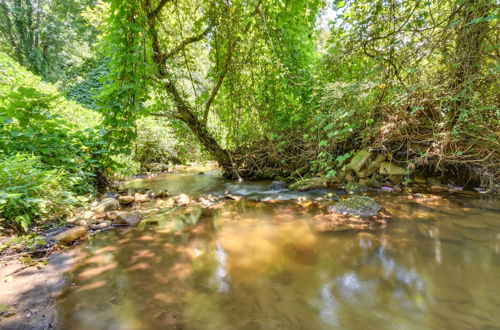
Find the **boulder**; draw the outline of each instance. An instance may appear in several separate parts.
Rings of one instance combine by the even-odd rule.
[[[98,203],[93,209],[94,212],[102,213],[105,212],[117,210],[120,206],[120,204],[117,199],[111,198],[106,198]]]
[[[372,198],[364,196],[356,196],[341,201],[332,206],[329,207],[329,212],[345,214],[359,216],[376,216],[381,209],[381,206],[375,201]]]
[[[379,169],[379,173],[383,175],[396,176],[405,176],[407,173],[406,169],[395,164],[391,162],[381,162],[380,165]]]
[[[359,183],[354,182],[351,182],[347,183],[345,188],[348,194],[359,194],[364,192],[368,190],[367,187]]]
[[[135,200],[135,197],[130,195],[125,195],[127,196],[120,196],[119,195],[118,200],[121,205],[128,205],[132,204]]]
[[[86,228],[83,226],[78,226],[73,228],[72,228],[61,233],[55,236],[54,239],[57,243],[65,245],[67,245],[75,241],[83,236],[86,232]]]
[[[190,203],[190,199],[186,194],[182,194],[175,197],[175,201],[177,205],[183,206],[188,205]]]
[[[304,191],[327,188],[328,183],[328,179],[325,177],[320,177],[318,178],[302,179],[290,185],[289,187],[291,190]]]
[[[274,181],[270,184],[269,189],[272,190],[287,190],[288,188],[287,184],[283,181]]]
[[[358,151],[353,157],[350,163],[349,162],[349,167],[355,172],[358,177],[362,177],[360,175],[361,170],[367,165],[370,159],[371,155],[370,151],[366,149],[361,149],[363,150]]]
[[[136,213],[128,212],[120,212],[117,216],[114,222],[117,225],[135,226],[140,222],[141,218],[141,215]]]

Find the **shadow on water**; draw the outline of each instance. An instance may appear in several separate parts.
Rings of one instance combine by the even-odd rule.
[[[290,201],[261,202],[247,201],[230,203],[225,207],[207,212],[191,208],[165,213],[137,228],[108,232],[94,237],[78,248],[79,263],[68,274],[68,284],[58,301],[62,328],[75,329],[333,329],[497,329],[500,322],[500,216],[498,200],[443,198],[436,196],[378,195],[376,199],[394,215],[389,227],[375,232],[358,232],[354,231],[320,234],[311,230],[310,219],[318,212],[317,208]],[[255,190],[253,185],[239,189]]]

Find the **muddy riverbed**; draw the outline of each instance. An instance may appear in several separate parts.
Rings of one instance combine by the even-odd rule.
[[[500,329],[500,199],[491,196],[457,193],[441,195],[394,192],[379,192],[370,194],[392,217],[386,226],[366,231],[352,230],[318,231],[313,220],[322,205],[336,203],[325,198],[330,191],[307,192],[273,191],[268,189],[269,182],[233,182],[209,173],[205,175],[169,174],[152,179],[132,182],[132,186],[191,195],[231,193],[245,198],[239,201],[228,201],[210,209],[192,207],[176,208],[147,217],[135,228],[118,228],[95,235],[72,250],[60,266],[65,272],[63,276],[53,272],[56,285],[41,281],[35,294],[42,295],[48,291],[54,296],[49,323],[29,323],[22,317],[1,318],[0,328],[34,328],[87,329],[418,329]],[[19,299],[30,299],[28,292],[33,289],[27,286],[18,291]],[[29,315],[30,321],[41,316]]]

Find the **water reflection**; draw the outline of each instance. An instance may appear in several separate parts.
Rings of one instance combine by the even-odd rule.
[[[500,253],[500,229],[499,202],[467,199],[429,197],[375,196],[394,216],[389,226],[377,232],[343,232],[319,234],[312,229],[311,220],[317,211],[317,206],[300,204],[293,201],[267,202],[235,202],[210,212],[189,208],[156,215],[154,219],[133,230],[108,232],[94,237],[79,248],[80,263],[70,272],[68,285],[59,301],[62,328],[87,329],[336,329],[496,329],[500,323]]]

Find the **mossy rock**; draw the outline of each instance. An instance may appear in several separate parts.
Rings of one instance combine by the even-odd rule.
[[[351,182],[347,183],[345,188],[348,194],[359,194],[364,192],[368,190],[367,187],[359,183],[355,182]]]
[[[58,243],[64,245],[68,245],[73,242],[85,235],[87,229],[83,226],[78,226],[73,228],[72,228],[60,233],[54,237],[54,240]]]
[[[360,216],[374,216],[378,214],[382,207],[376,201],[369,197],[365,196],[355,196],[350,198],[343,200],[334,205],[329,207],[330,212]]]
[[[349,168],[350,168],[355,172],[358,177],[361,172],[361,171],[369,161],[371,156],[371,152],[366,149],[362,149],[356,153],[349,164]]]
[[[318,189],[323,189],[327,187],[328,183],[328,179],[325,177],[321,177],[317,178],[303,179],[289,185],[289,189],[292,190],[302,191],[306,191]]]
[[[390,162],[382,162],[379,169],[379,173],[383,175],[394,176],[405,176],[407,173],[406,169],[395,164]]]

